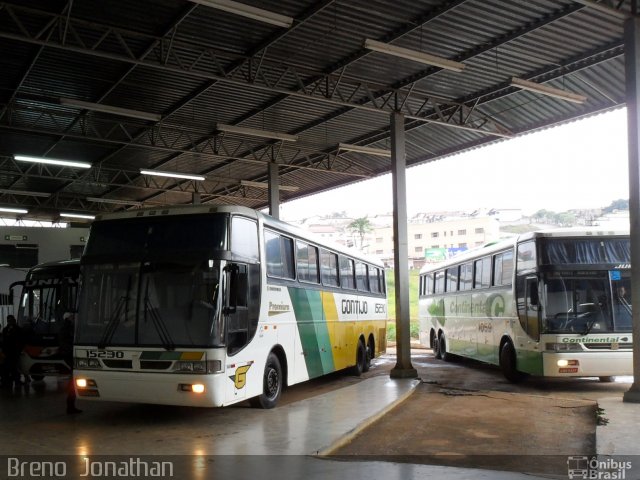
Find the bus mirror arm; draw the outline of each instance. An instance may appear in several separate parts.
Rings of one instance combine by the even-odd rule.
[[[224,270],[229,276],[227,284],[228,293],[226,297],[227,299],[227,306],[226,304],[222,312],[226,315],[232,314],[236,313],[237,309],[237,289],[239,270],[239,266],[234,263],[228,263],[224,268]]]

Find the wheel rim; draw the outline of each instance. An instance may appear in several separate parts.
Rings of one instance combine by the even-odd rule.
[[[273,368],[269,368],[266,374],[265,379],[265,393],[268,398],[271,399],[275,398],[277,396],[279,389],[279,376],[277,371]]]

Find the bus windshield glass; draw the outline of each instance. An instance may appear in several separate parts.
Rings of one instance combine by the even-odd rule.
[[[171,349],[177,346],[188,347],[200,347],[219,346],[223,344],[222,328],[220,324],[220,311],[221,299],[219,294],[220,262],[209,259],[195,261],[186,259],[170,261],[150,261],[134,263],[116,263],[90,264],[83,267],[83,285],[76,336],[76,344],[94,344],[100,346],[158,346]]]
[[[591,333],[631,332],[631,313],[630,280],[628,276],[618,275],[612,278],[609,271],[595,271],[593,272],[558,272],[547,274],[544,280],[544,307],[542,325],[542,333],[576,333],[584,335]]]
[[[160,259],[182,257],[186,254],[197,255],[227,249],[227,214],[191,214],[181,216],[153,217],[98,221],[92,225],[86,249],[82,260],[83,264],[105,261],[144,261],[150,259]]]
[[[541,264],[554,265],[581,264],[605,264],[626,263],[630,263],[630,242],[629,238],[583,238],[579,239],[571,238],[555,238],[551,239],[544,239],[541,251]]]
[[[69,272],[71,276],[67,278],[54,272],[49,276],[42,274],[32,274],[23,290],[18,311],[18,322],[27,336],[30,343],[33,343],[31,336],[56,335],[62,323],[63,313],[74,310],[77,290],[77,277],[79,270],[79,265],[74,272]]]

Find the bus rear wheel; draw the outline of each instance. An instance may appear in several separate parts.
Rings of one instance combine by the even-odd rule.
[[[451,354],[447,352],[445,334],[441,333],[439,338],[438,345],[438,355],[439,353],[441,359],[445,361],[449,361],[453,358]]]
[[[374,347],[371,339],[367,344],[366,349],[365,361],[363,369],[363,373],[369,371],[371,364],[372,359],[374,356]]]
[[[439,342],[438,338],[436,334],[434,334],[431,339],[431,347],[435,358],[438,359],[442,359],[439,347]]]
[[[516,383],[521,382],[527,375],[524,373],[517,370],[516,357],[515,350],[511,342],[507,341],[503,345],[500,351],[500,366],[505,377],[509,382]]]
[[[263,393],[260,395],[251,399],[250,403],[253,407],[266,409],[270,409],[275,407],[281,395],[283,386],[283,380],[281,364],[277,356],[273,352],[268,355],[263,378]]]
[[[361,376],[365,370],[366,358],[367,354],[366,353],[366,349],[362,340],[359,340],[356,352],[356,364],[352,368],[352,373],[357,376]]]

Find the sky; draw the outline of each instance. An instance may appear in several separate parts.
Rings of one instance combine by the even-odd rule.
[[[521,208],[526,215],[542,209],[559,212],[571,209],[607,207],[613,200],[628,198],[628,172],[626,110],[624,108],[537,132],[407,169],[407,207],[410,216],[419,212],[464,210],[469,211],[481,208]],[[390,174],[345,187],[281,204],[281,218],[290,221],[342,211],[355,218],[393,211],[391,178]]]

